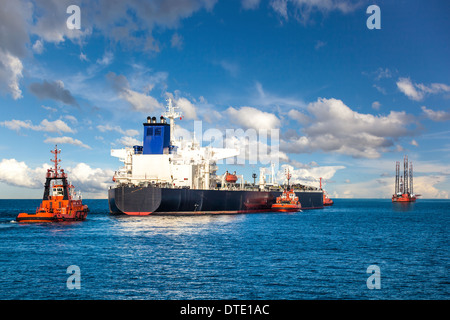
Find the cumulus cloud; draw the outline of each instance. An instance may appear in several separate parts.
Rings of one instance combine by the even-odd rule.
[[[283,164],[279,170],[276,175],[276,179],[278,183],[282,184],[286,183],[286,170],[288,170],[291,176],[290,183],[299,183],[305,185],[315,185],[319,188],[319,179],[322,178],[325,180],[330,180],[338,170],[345,169],[345,166],[311,166],[299,168],[295,168],[294,166],[287,164]]]
[[[106,169],[97,168],[93,168],[85,163],[78,163],[75,167],[71,168],[67,168],[68,175],[70,180],[76,188],[76,189],[89,194],[89,197],[96,197],[103,198],[107,197],[107,191],[109,186],[112,185],[112,178],[114,174],[114,171]],[[87,195],[85,194],[85,198]]]
[[[99,0],[95,2],[84,0],[79,7],[92,7],[92,10],[83,13],[82,28],[89,30],[98,30],[111,40],[133,49],[148,51],[160,51],[158,41],[154,38],[153,33],[154,27],[169,28],[176,28],[179,24],[181,20],[189,17],[196,12],[203,9],[210,10],[213,8],[217,0],[190,0],[186,1],[172,0],[166,0],[144,1],[139,0],[119,1],[112,3],[108,0]],[[57,17],[52,18],[46,17],[50,26],[58,21]],[[71,3],[65,4],[68,0],[64,0],[61,5],[66,7]],[[147,40],[143,42],[140,35],[144,34]],[[50,10],[55,6],[45,5]],[[51,28],[42,28],[46,31],[51,31]],[[56,40],[58,35],[55,34]],[[40,19],[44,19],[43,15]]]
[[[353,182],[349,184],[345,183],[340,185],[336,185],[336,189],[339,190],[337,195],[341,198],[389,198],[392,196],[391,189],[388,187],[394,185],[394,177],[383,177],[361,182]],[[419,198],[444,199],[449,199],[450,195],[448,191],[439,187],[440,184],[445,183],[447,179],[446,176],[428,175],[424,176],[414,176],[414,193],[422,196]]]
[[[99,125],[98,124],[97,129],[102,132],[114,131],[124,135],[131,136],[135,136],[139,134],[139,131],[138,131],[134,129],[123,130],[120,126],[112,126],[108,124],[104,125]]]
[[[75,139],[71,137],[64,136],[62,137],[47,138],[47,139],[43,141],[46,143],[57,144],[61,145],[62,144],[70,144],[82,147],[88,149],[92,149],[91,147],[85,144],[81,141],[77,139]]]
[[[73,1],[69,0],[59,0],[57,1],[39,1],[35,3],[35,7],[33,11],[33,21],[30,21],[30,25],[29,28],[32,33],[39,36],[43,40],[48,42],[57,43],[64,42],[66,38],[75,41],[80,41],[92,32],[92,26],[89,22],[89,19],[82,19],[89,14],[89,10],[83,10],[83,3],[78,4],[81,9],[81,29],[71,29],[67,28],[66,22],[69,15],[66,11],[69,6],[73,4]]]
[[[14,100],[22,98],[22,92],[19,85],[19,82],[22,77],[23,65],[19,58],[5,51],[0,48],[0,91],[6,93],[10,93]]]
[[[116,144],[117,143],[124,146],[128,147],[132,147],[136,145],[142,145],[142,141],[139,140],[135,138],[128,136],[124,136],[116,140]]]
[[[110,82],[113,88],[117,93],[120,98],[128,102],[135,111],[146,112],[154,112],[157,110],[163,110],[163,106],[153,97],[149,95],[132,90],[129,83],[127,79],[124,75],[117,75],[113,72],[109,72],[106,76]]]
[[[35,82],[30,84],[29,87],[30,92],[36,96],[41,99],[50,99],[54,100],[59,101],[65,104],[74,106],[78,106],[76,99],[72,96],[71,92],[64,87],[64,83],[60,80],[51,82],[44,80],[43,83],[39,83]]]
[[[394,146],[394,140],[398,138],[414,134],[413,130],[408,128],[413,122],[413,118],[404,112],[396,112],[392,111],[386,116],[376,116],[369,114],[364,114],[353,111],[340,100],[320,98],[315,102],[309,104],[307,108],[311,121],[302,128],[304,135],[292,136],[281,144],[281,151],[296,153],[311,152],[321,150],[328,152],[335,152],[350,155],[354,157],[377,158],[380,156],[380,151],[385,150],[390,147]]]
[[[99,32],[113,42],[120,43],[133,49],[145,51],[159,51],[158,41],[154,39],[153,33],[154,27],[171,28],[177,28],[181,20],[189,17],[196,12],[204,9],[210,11],[218,0],[190,0],[186,1],[170,0],[143,1],[139,0],[119,1],[100,0],[96,1],[82,0],[76,2],[81,9],[81,29],[69,29],[66,25],[68,14],[66,10],[68,6],[73,4],[73,0],[55,0],[40,1],[12,0],[2,2],[0,13],[0,92],[8,93],[15,99],[21,98],[22,94],[19,85],[23,70],[22,61],[30,52],[30,47],[35,54],[42,53],[45,42],[60,43],[69,40],[80,45],[94,30]],[[142,99],[146,102],[155,102],[146,97],[128,91],[129,99],[139,104]],[[106,52],[103,58],[98,61],[104,65],[110,63],[112,59],[111,53]],[[182,38],[179,36],[172,39],[172,45],[179,48],[182,44]],[[30,46],[30,35],[39,38]],[[75,105],[75,101],[68,96],[69,100],[62,102]],[[51,89],[44,82],[43,89]],[[40,96],[38,90],[32,89],[36,95]],[[80,59],[86,59],[85,55],[81,54]],[[142,42],[143,36],[148,40]]]
[[[260,130],[259,132],[251,128],[245,131],[241,129],[233,130],[230,132],[226,132],[226,135],[223,141],[226,148],[237,150],[240,152],[235,159],[227,159],[226,163],[246,164],[244,163],[253,164],[262,164],[264,165],[273,163],[277,165],[281,162],[287,162],[289,159],[286,153],[279,150],[279,143],[278,130],[271,130],[263,134]]]
[[[64,121],[60,120],[50,121],[46,119],[42,120],[39,125],[33,125],[30,120],[21,121],[23,120],[18,120],[12,119],[14,120],[0,122],[0,125],[7,127],[9,129],[19,131],[22,129],[28,129],[36,131],[52,132],[56,132],[75,133],[75,130],[69,127]]]
[[[435,111],[424,106],[421,107],[421,108],[426,117],[434,121],[439,121],[437,122],[450,120],[450,112],[440,110],[436,111]]]
[[[40,54],[42,53],[44,49],[42,41],[38,39],[33,45],[32,48],[33,52],[37,53],[35,54]]]
[[[413,83],[410,78],[399,78],[396,84],[397,84],[398,89],[410,99],[412,100],[419,101],[423,100],[427,94],[434,94],[446,92],[450,92],[450,86],[445,84],[439,83],[433,83],[428,85]]]
[[[288,117],[298,122],[303,125],[310,123],[311,119],[306,114],[295,109],[291,109],[288,113]]]
[[[178,98],[176,98],[174,102],[175,106],[179,107],[183,115],[186,119],[197,119],[197,107],[193,104],[186,98],[182,97]]]
[[[42,188],[44,184],[45,174],[47,170],[50,166],[46,165],[33,169],[29,168],[28,165],[24,162],[17,161],[16,159],[3,159],[0,163],[0,181],[10,185],[29,188]]]
[[[230,120],[244,128],[263,129],[269,129],[278,128],[280,125],[280,119],[275,115],[271,113],[262,111],[256,108],[252,107],[245,106],[238,109],[232,108],[234,107],[230,107],[224,112],[229,116]]]
[[[84,193],[88,193],[89,197],[97,197],[106,198],[108,186],[112,184],[111,180],[114,173],[112,170],[91,167],[87,164],[83,163],[78,163],[75,167],[71,168],[70,167],[65,170],[69,176],[69,180],[75,185],[76,190],[80,190]],[[47,164],[43,164],[41,167],[31,168],[23,161],[18,161],[15,159],[2,159],[0,163],[0,181],[9,185],[34,189],[39,188],[43,188],[45,180],[45,175],[47,171],[51,166]]]

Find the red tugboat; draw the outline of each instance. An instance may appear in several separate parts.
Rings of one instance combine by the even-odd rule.
[[[67,175],[64,170],[58,168],[58,163],[62,160],[58,159],[58,155],[61,151],[55,145],[55,149],[50,151],[56,156],[51,161],[55,163],[55,167],[47,170],[43,201],[37,209],[35,213],[21,213],[17,216],[16,221],[29,223],[38,222],[51,222],[74,221],[80,221],[85,220],[89,211],[88,206],[82,204],[81,195],[75,195],[74,186],[67,182]]]
[[[289,171],[288,171],[286,176],[288,181],[287,186],[279,197],[276,198],[276,203],[272,204],[272,211],[279,212],[296,212],[301,210],[301,204],[299,200],[294,191],[290,189],[289,182],[291,175],[290,177]]]
[[[418,196],[421,196],[413,193],[413,167],[412,162],[408,162],[408,158],[406,155],[404,158],[404,169],[403,178],[400,174],[400,162],[396,162],[395,190],[395,192],[392,197],[392,202],[399,202],[404,203],[415,202]]]
[[[329,198],[326,192],[325,191],[326,190],[322,190],[322,182],[322,178],[320,178],[320,191],[321,189],[323,192],[323,205],[326,206],[330,206],[334,204],[333,200]]]

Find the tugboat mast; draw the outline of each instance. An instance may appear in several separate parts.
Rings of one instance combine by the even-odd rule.
[[[58,151],[57,146],[58,145],[55,145],[55,149],[50,151],[52,153],[55,155],[54,158],[49,160],[54,163],[54,170],[55,178],[59,177],[58,176],[58,163],[62,161],[59,159],[58,158],[58,154],[62,152],[61,151],[60,148]]]

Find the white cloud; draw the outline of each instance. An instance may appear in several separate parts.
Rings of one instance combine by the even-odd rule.
[[[55,43],[60,43],[65,41],[65,39],[69,39],[75,42],[81,42],[84,38],[92,33],[92,26],[89,20],[88,15],[90,10],[83,10],[84,6],[80,3],[81,11],[81,29],[71,29],[67,28],[66,21],[69,16],[66,12],[69,5],[74,4],[69,0],[61,0],[57,1],[39,1],[34,4],[33,19],[29,21],[29,25],[28,27],[31,33],[37,35],[44,41]]]
[[[114,56],[112,52],[108,51],[106,51],[103,56],[102,58],[97,60],[97,63],[103,66],[107,66],[107,65],[111,64],[114,58]]]
[[[84,193],[84,197],[97,198],[103,198],[107,197],[107,191],[109,186],[112,185],[112,178],[114,174],[114,171],[106,169],[96,168],[91,168],[88,164],[84,163],[78,163],[75,167],[71,168],[67,168],[69,179],[73,184],[75,186],[76,190],[80,190]]]
[[[328,152],[336,152],[353,156],[353,157],[376,158],[380,157],[380,152],[394,146],[394,140],[401,137],[413,134],[412,130],[407,128],[413,121],[412,117],[403,112],[396,112],[392,111],[386,116],[376,116],[369,114],[364,114],[353,111],[340,100],[334,99],[326,99],[322,98],[317,101],[308,105],[307,109],[311,120],[308,125],[305,125],[302,130],[305,135],[293,137],[281,143],[281,151],[296,153],[310,152],[321,150]]]
[[[60,120],[50,121],[46,119],[42,120],[39,125],[33,125],[30,120],[21,121],[23,120],[18,120],[12,119],[14,120],[0,122],[0,125],[7,127],[9,129],[18,131],[22,129],[28,129],[36,131],[53,132],[58,132],[75,133],[75,130],[71,129],[64,121]]]
[[[305,108],[306,104],[302,101],[298,99],[289,97],[279,96],[269,93],[264,90],[262,85],[260,82],[256,82],[255,87],[257,95],[252,104],[264,107],[268,107],[272,108],[280,106],[286,107],[287,106],[299,108]]]
[[[39,131],[52,132],[60,132],[75,133],[75,130],[71,129],[65,122],[61,120],[49,121],[45,118],[38,127]]]
[[[243,8],[248,10],[250,9],[254,9],[258,8],[259,4],[260,4],[260,0],[242,0],[241,3]]]
[[[79,56],[80,60],[83,61],[89,61],[89,58],[88,60],[87,55],[82,52],[81,52]]]
[[[33,43],[32,49],[35,53],[40,54],[42,53],[44,49],[42,41],[38,39],[34,44]]]
[[[116,140],[116,142],[122,145],[127,147],[131,147],[137,145],[142,145],[142,141],[136,139],[129,136],[124,136],[119,139]]]
[[[414,83],[408,78],[399,78],[396,84],[399,90],[403,93],[409,98],[416,101],[420,101],[423,100],[426,94],[435,94],[445,92],[450,92],[450,86],[440,83],[433,83],[430,85],[418,84]]]
[[[258,109],[251,107],[246,106],[236,109],[230,106],[226,111],[227,114],[231,122],[246,128],[261,129],[269,129],[278,128],[281,124],[279,119],[274,114],[262,111]]]
[[[443,111],[441,110],[435,111],[424,106],[421,107],[421,108],[424,114],[430,119],[434,121],[445,121],[450,120],[450,112]]]
[[[345,14],[356,10],[360,5],[360,1],[344,0],[271,0],[270,4],[274,11],[287,21],[289,16],[292,16],[303,24],[309,23],[311,14],[315,12],[319,12],[323,14],[333,11],[338,11]]]
[[[10,185],[23,187],[30,188],[42,188],[44,184],[45,174],[47,170],[50,166],[44,165],[40,167],[33,169],[29,168],[25,162],[20,162],[15,159],[3,159],[0,163],[0,181]]]
[[[310,123],[311,119],[304,113],[294,109],[291,109],[288,113],[288,117],[298,122],[303,125]]]
[[[272,137],[269,131],[266,136],[259,135],[255,130],[251,129],[243,131],[239,130],[234,130],[233,135],[227,133],[223,142],[225,147],[231,149],[239,150],[239,154],[236,157],[236,164],[261,164],[265,165],[271,163],[278,164],[281,162],[288,162],[289,158],[285,152],[279,150],[279,144],[278,135]],[[232,160],[224,160],[227,162]]]
[[[99,131],[104,132],[111,131],[115,131],[121,134],[129,136],[135,136],[139,134],[139,131],[138,131],[134,129],[123,130],[120,126],[112,126],[108,124],[104,125],[98,125],[97,128]]]
[[[63,117],[71,122],[71,123],[76,124],[78,123],[78,120],[76,119],[77,118],[71,115],[66,115]]]
[[[78,163],[75,167],[65,170],[76,189],[88,194],[90,198],[96,197],[105,198],[107,195],[107,189],[112,183],[112,177],[115,171],[98,168],[93,168],[84,163]],[[31,168],[24,162],[17,161],[16,159],[3,159],[0,163],[0,181],[9,185],[35,189],[38,188],[43,188],[45,180],[45,175],[47,171],[51,166],[47,164],[43,164],[41,167]]]
[[[394,177],[382,177],[380,178],[359,182],[353,182],[349,184],[335,185],[334,187],[337,191],[338,197],[343,198],[391,198],[394,185]],[[441,184],[446,182],[446,176],[438,176],[431,175],[427,176],[414,176],[414,194],[420,194],[419,202],[421,198],[448,199],[450,196],[448,190],[444,190],[437,187]]]
[[[424,93],[417,90],[416,89],[414,85],[409,78],[399,78],[399,79],[396,84],[399,90],[411,99],[414,100],[418,101],[423,99],[424,95]]]
[[[387,68],[384,69],[380,67],[374,72],[375,80],[379,80],[385,78],[391,78],[392,76],[392,75],[391,71]]]
[[[379,110],[381,105],[380,102],[376,101],[375,100],[372,104],[372,108],[376,110]]]
[[[338,170],[345,169],[345,166],[317,166],[305,168],[299,168],[297,169],[290,165],[284,163],[281,168],[276,175],[276,180],[280,183],[286,183],[286,170],[288,169],[291,176],[290,183],[299,183],[305,185],[310,185],[314,186],[319,187],[319,179],[330,180]]]
[[[118,93],[119,97],[127,101],[135,111],[146,112],[154,112],[158,110],[164,110],[163,106],[153,97],[149,95],[135,91],[130,89],[130,85],[127,79],[124,75],[117,75],[113,72],[109,72],[106,77],[111,82],[113,89]]]
[[[23,65],[19,58],[9,53],[4,51],[0,47],[0,91],[6,92],[10,93],[14,100],[22,98],[22,92],[20,89],[19,82],[22,77]]]
[[[327,43],[323,41],[319,40],[317,40],[314,47],[316,51],[317,50],[318,50],[323,47],[326,46]]]
[[[288,19],[287,4],[288,0],[272,0],[270,4],[274,11],[284,18],[286,20]]]
[[[91,147],[85,144],[79,140],[71,137],[64,136],[62,137],[46,138],[48,139],[44,140],[45,143],[58,144],[70,144],[82,147],[88,149],[92,149]]]
[[[159,109],[162,109],[162,105],[153,97],[127,88],[124,88],[120,94],[120,97],[129,102],[133,109],[137,111],[144,112],[153,112]]]
[[[193,104],[187,99],[183,97],[182,97],[175,99],[174,103],[176,105],[175,106],[179,107],[183,115],[186,119],[197,119],[197,109],[195,105]]]
[[[231,62],[226,60],[222,60],[218,62],[219,65],[232,76],[235,77],[238,75],[240,69],[238,64],[234,62]]]
[[[171,39],[171,47],[176,48],[179,50],[181,50],[183,46],[183,37],[177,33],[174,33]]]

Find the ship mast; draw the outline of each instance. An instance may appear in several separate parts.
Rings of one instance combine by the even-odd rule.
[[[170,127],[170,145],[174,145],[175,144],[174,131],[174,118],[176,118],[180,117],[181,120],[181,114],[180,112],[176,112],[175,109],[179,107],[177,107],[173,106],[171,97],[165,101],[168,101],[168,105],[166,106],[167,110],[163,115],[164,117],[169,119]]]
[[[290,184],[289,183],[291,176],[289,172],[289,168],[288,167],[286,176],[287,180],[287,190],[291,189],[290,188]]]
[[[58,154],[62,152],[61,151],[60,149],[57,149],[57,145],[55,145],[55,149],[50,151],[50,152],[54,154],[54,159],[50,159],[50,161],[54,163],[54,177],[57,178],[58,176],[58,170],[59,172],[58,163],[62,161],[59,159],[58,158]]]

